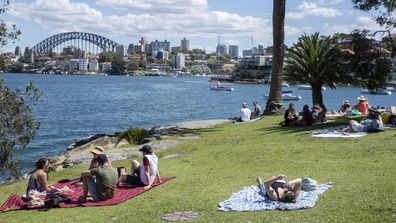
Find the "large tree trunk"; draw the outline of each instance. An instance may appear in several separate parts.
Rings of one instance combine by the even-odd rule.
[[[272,64],[271,83],[270,88],[269,97],[266,104],[266,108],[264,112],[266,115],[277,114],[283,114],[284,110],[282,102],[282,91],[283,71],[284,49],[284,30],[285,12],[285,8],[286,0],[273,0],[273,59]]]
[[[313,105],[318,105],[324,108],[323,100],[322,89],[323,84],[319,83],[311,83],[312,91],[312,99]]]

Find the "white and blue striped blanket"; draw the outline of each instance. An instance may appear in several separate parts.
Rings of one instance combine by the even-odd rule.
[[[298,197],[295,203],[289,203],[278,201],[271,201],[268,197],[263,195],[258,186],[254,185],[249,187],[244,188],[238,192],[233,194],[229,199],[219,203],[219,210],[224,211],[250,211],[273,210],[296,210],[300,209],[311,208],[314,206],[320,195],[332,187],[332,182],[325,184],[318,184],[314,190],[310,191],[302,191]]]

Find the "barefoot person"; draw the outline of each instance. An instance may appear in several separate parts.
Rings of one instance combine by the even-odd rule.
[[[83,183],[83,196],[79,198],[79,202],[83,202],[87,201],[88,191],[94,201],[102,201],[107,200],[113,197],[117,182],[118,176],[117,171],[108,164],[108,157],[104,154],[100,154],[97,158],[98,163],[99,167],[82,173]]]
[[[257,177],[256,180],[262,192],[266,195],[272,200],[277,201],[292,202],[296,202],[296,198],[297,198],[301,190],[302,180],[303,179],[299,178],[286,182],[285,180],[285,176],[283,175],[276,176],[278,177],[273,176],[272,178],[268,180],[263,183],[260,177]]]
[[[143,155],[143,164],[140,164],[137,160],[133,160],[131,164],[131,175],[125,175],[121,176],[118,182],[121,184],[125,182],[137,186],[145,186],[144,189],[148,189],[151,188],[156,178],[160,184],[161,180],[158,165],[158,158],[153,152],[153,148],[149,145],[145,145],[138,151],[141,151]]]

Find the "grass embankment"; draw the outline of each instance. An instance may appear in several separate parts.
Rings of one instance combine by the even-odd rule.
[[[177,176],[175,179],[141,195],[118,205],[101,207],[61,209],[53,209],[47,212],[29,211],[14,211],[0,214],[0,222],[161,222],[160,216],[170,212],[191,210],[200,212],[203,216],[190,222],[396,222],[396,206],[396,132],[394,128],[381,133],[374,133],[364,137],[355,139],[327,138],[314,138],[303,132],[319,127],[301,128],[282,128],[277,126],[281,117],[268,117],[259,121],[238,125],[228,124],[212,128],[194,131],[202,137],[196,140],[187,140],[175,148],[160,152],[160,156],[179,152],[183,154],[176,157],[160,160],[161,176]],[[255,176],[267,178],[280,173],[285,174],[289,179],[302,176],[309,176],[321,182],[334,181],[334,187],[321,196],[315,207],[311,209],[295,211],[227,212],[217,211],[217,204],[245,186],[255,184]],[[9,185],[0,186],[0,203],[4,202],[10,193],[14,192],[20,194],[24,192],[26,185],[25,181]],[[87,166],[81,166],[56,172],[50,174],[50,181],[54,182],[60,179],[77,176]],[[113,164],[129,166],[129,160]]]

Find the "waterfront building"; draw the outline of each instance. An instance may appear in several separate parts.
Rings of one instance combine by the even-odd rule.
[[[110,62],[104,62],[100,64],[101,68],[101,69],[103,72],[107,72],[111,70],[111,66],[112,67]]]
[[[116,48],[116,52],[115,53],[119,56],[123,58],[127,56],[127,50],[126,46],[122,45],[118,45]]]
[[[156,64],[152,63],[154,64],[147,64],[146,69],[148,71],[157,69],[158,71],[166,73],[170,73],[171,69],[171,67],[169,65],[165,64]]]
[[[172,60],[173,66],[175,69],[179,70],[185,67],[185,55],[181,53],[176,54],[178,55],[173,56]]]
[[[20,46],[16,46],[15,49],[15,53],[14,51],[15,56],[21,56],[22,54],[22,50]]]
[[[79,70],[82,71],[87,71],[88,69],[88,60],[86,59],[79,59]]]
[[[79,59],[70,59],[69,67],[70,71],[74,71],[79,69]]]
[[[218,54],[227,55],[228,51],[227,53],[227,46],[225,44],[221,43],[219,43],[216,48],[216,53]]]
[[[260,55],[264,55],[264,46],[260,44],[259,44],[257,48],[257,53]]]
[[[154,51],[155,52],[157,52],[161,50],[169,52],[170,50],[170,42],[166,40],[162,41],[154,40],[156,41],[154,41],[150,43],[148,52],[151,53],[153,54],[151,55],[155,55]]]
[[[237,45],[230,45],[229,48],[229,53],[230,57],[235,59],[238,58],[239,52],[239,46]]]
[[[182,51],[188,51],[189,49],[189,39],[188,41],[185,37],[181,40],[181,44],[180,46]]]
[[[98,71],[99,69],[99,65],[97,60],[91,60],[90,62],[89,60],[88,66],[88,70],[91,71]]]

